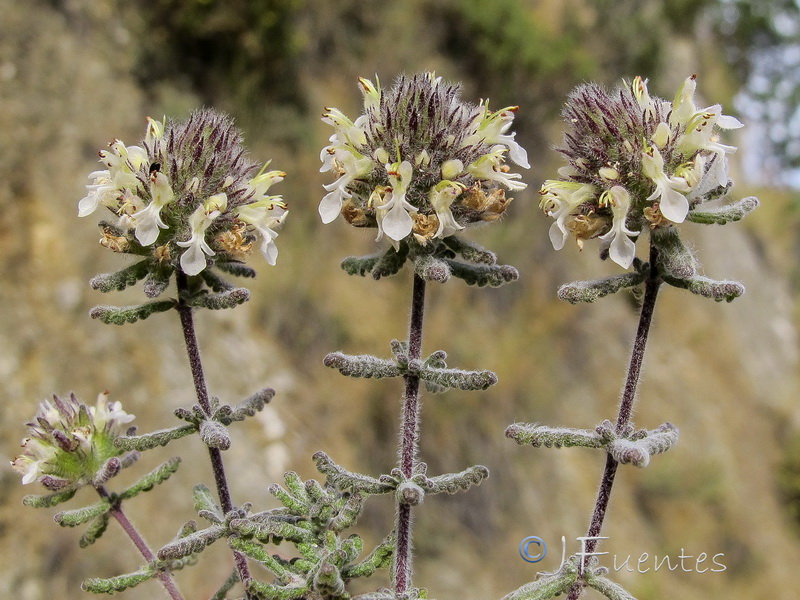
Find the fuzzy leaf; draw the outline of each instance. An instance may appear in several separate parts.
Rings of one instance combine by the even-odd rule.
[[[107,528],[110,516],[111,515],[107,512],[100,515],[91,523],[86,532],[81,537],[79,541],[79,545],[81,548],[85,548],[91,545],[101,537]]]
[[[214,263],[214,267],[226,273],[236,276],[247,278],[255,278],[256,274],[256,271],[250,267],[239,261],[228,261],[216,260]]]
[[[173,270],[171,269],[162,268],[150,272],[144,283],[143,290],[145,294],[148,298],[155,298],[162,294],[168,287]]]
[[[670,285],[687,290],[695,294],[712,299],[718,302],[724,301],[731,302],[738,297],[744,294],[745,288],[743,284],[735,281],[717,281],[701,276],[696,276],[688,278],[676,278],[663,276],[664,281]]]
[[[256,561],[261,563],[274,573],[280,582],[286,583],[296,577],[295,574],[274,557],[268,553],[266,549],[261,545],[251,540],[244,539],[236,536],[231,536],[228,541],[231,548],[244,554],[248,557]]]
[[[211,596],[209,600],[227,600],[227,594],[240,580],[237,569],[234,569],[231,574],[217,591],[214,595]]]
[[[265,407],[275,395],[275,391],[270,388],[264,388],[234,407],[230,413],[224,417],[217,419],[226,426],[235,421],[242,421],[249,417],[253,417]]]
[[[353,597],[352,600],[396,600],[396,596],[389,589],[383,588],[374,592],[370,592]]]
[[[370,494],[380,494],[392,492],[396,487],[396,483],[384,482],[366,475],[350,472],[333,462],[328,455],[321,451],[316,453],[312,457],[318,470],[327,476],[329,482],[341,490],[347,490],[360,491]]]
[[[443,240],[444,244],[457,254],[461,256],[469,262],[488,265],[496,265],[496,255],[492,252],[485,249],[473,243],[461,239],[455,236],[449,236]]]
[[[459,389],[468,391],[475,390],[484,390],[497,383],[498,379],[496,374],[489,370],[477,371],[470,371],[450,368],[446,369],[440,368],[423,367],[419,371],[419,378],[425,381],[444,388]]]
[[[60,491],[56,493],[47,495],[28,495],[22,498],[23,505],[36,508],[47,508],[55,506],[72,498],[78,489],[70,489],[65,491]]]
[[[227,527],[216,525],[212,525],[209,527],[195,532],[167,544],[158,551],[158,558],[162,560],[168,560],[179,559],[200,552],[219,539],[225,536],[228,532]]]
[[[531,445],[535,447],[580,447],[599,448],[604,444],[595,431],[558,427],[550,427],[536,424],[516,423],[509,426],[505,432],[506,437],[513,439],[520,445]]]
[[[357,520],[363,510],[364,500],[360,493],[356,491],[350,494],[344,504],[340,509],[338,513],[330,522],[328,526],[330,530],[338,533],[350,528]]]
[[[489,476],[489,470],[484,466],[479,465],[468,468],[459,473],[451,473],[440,475],[430,478],[425,478],[421,484],[426,491],[432,494],[443,493],[454,494],[460,491],[465,491],[474,485],[478,485]]]
[[[316,593],[320,594],[324,597],[339,598],[346,598],[345,583],[338,568],[334,564],[326,563],[320,567],[313,579],[313,588]]]
[[[731,222],[739,221],[759,206],[758,198],[752,197],[748,197],[735,202],[710,208],[706,207],[701,211],[693,210],[688,213],[687,218],[689,221],[702,224],[718,224],[722,225]]]
[[[649,463],[652,456],[665,452],[674,446],[677,442],[679,435],[678,429],[670,423],[665,423],[655,430],[647,432],[638,439],[626,439],[622,438],[611,441],[607,446],[607,450],[611,456],[621,464],[626,464],[630,463],[640,467],[646,467]]]
[[[673,227],[654,229],[651,234],[651,242],[658,250],[655,261],[659,275],[666,281],[671,280],[687,280],[693,278],[698,274],[699,264],[690,249],[686,247],[679,235],[677,228]]]
[[[155,574],[152,568],[145,567],[135,572],[110,578],[93,578],[85,580],[82,584],[82,589],[89,592],[111,594],[122,591],[136,586],[154,577]]]
[[[502,598],[501,600],[546,600],[567,592],[577,579],[577,572],[561,572],[541,577],[535,581],[526,584]]]
[[[195,512],[206,511],[211,512],[218,516],[220,521],[224,520],[224,516],[221,508],[215,500],[209,488],[202,484],[198,484],[193,489],[193,504]]]
[[[251,594],[255,594],[257,598],[267,600],[294,600],[306,597],[309,587],[305,582],[289,586],[282,586],[267,584],[252,579],[247,582],[247,591]]]
[[[371,274],[375,280],[394,275],[399,272],[407,260],[408,254],[408,244],[401,244],[397,251],[392,248],[388,249],[383,255],[378,258],[371,270]]]
[[[141,319],[145,319],[155,313],[168,311],[176,306],[175,300],[162,300],[135,306],[122,307],[106,306],[97,306],[90,310],[90,318],[99,319],[105,324],[120,325],[128,323],[133,323]]]
[[[77,509],[70,510],[57,513],[54,517],[55,522],[64,527],[75,527],[108,512],[111,508],[111,503],[105,499],[93,505]]]
[[[340,266],[347,274],[365,276],[366,274],[371,272],[381,255],[382,254],[376,254],[362,257],[350,257],[346,258],[341,262]]]
[[[250,292],[245,288],[233,288],[227,291],[210,293],[198,293],[187,299],[187,303],[191,306],[207,308],[213,310],[219,310],[233,308],[249,300],[250,298]]]
[[[285,473],[284,477],[291,492],[287,492],[279,484],[271,484],[268,489],[270,493],[276,497],[291,513],[299,516],[307,514],[310,501],[299,477],[295,472],[290,471]]]
[[[151,261],[146,259],[113,273],[103,274],[98,275],[90,280],[90,287],[101,292],[119,291],[123,290],[127,287],[135,284],[148,275]]]
[[[586,580],[587,586],[598,591],[610,600],[635,600],[637,599],[618,584],[607,578],[602,576],[592,575],[587,575]]]
[[[121,458],[114,456],[105,461],[97,471],[92,479],[92,485],[98,487],[103,485],[122,470],[123,466]]]
[[[402,371],[394,361],[383,359],[370,355],[348,355],[338,352],[328,353],[324,360],[324,365],[329,367],[338,369],[343,375],[362,378],[379,378],[398,377],[402,375]]]
[[[137,436],[121,436],[115,439],[114,445],[121,450],[130,450],[145,451],[160,446],[164,446],[171,441],[187,436],[197,431],[197,426],[193,424],[164,429]]]
[[[298,543],[314,543],[316,539],[312,533],[306,529],[278,519],[271,519],[263,521],[257,521],[250,519],[233,519],[230,523],[231,529],[242,536],[249,537],[253,537],[265,543],[276,537]]]
[[[136,483],[119,494],[120,499],[128,499],[133,497],[144,491],[148,491],[157,485],[167,480],[171,475],[177,471],[181,461],[180,457],[173,457],[143,477]]]
[[[603,297],[617,292],[623,289],[634,287],[642,283],[646,277],[646,272],[630,272],[601,279],[588,281],[578,281],[562,285],[557,292],[559,298],[573,304],[581,302],[591,303]]]
[[[343,571],[343,575],[349,579],[360,577],[368,577],[374,574],[378,569],[390,566],[396,543],[395,535],[392,533],[380,544],[361,562],[357,564],[347,566]]]
[[[468,264],[449,259],[442,259],[449,265],[452,275],[463,280],[469,285],[497,287],[516,280],[520,277],[516,268],[508,265],[490,265],[480,264],[476,265]]]
[[[200,276],[209,288],[214,292],[224,292],[233,290],[235,287],[225,281],[209,269],[205,269],[200,272]]]

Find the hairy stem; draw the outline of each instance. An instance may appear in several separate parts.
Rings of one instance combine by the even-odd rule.
[[[656,269],[656,257],[657,249],[651,245],[650,254],[650,274],[645,284],[645,289],[636,336],[634,343],[618,412],[615,429],[618,435],[622,435],[630,422],[642,365],[658,292],[662,282]],[[588,557],[596,550],[608,505],[618,466],[617,461],[608,453],[587,535],[584,553],[580,566],[581,572],[585,568]],[[577,582],[570,590],[567,600],[577,600],[581,594],[583,587]]]
[[[154,554],[135,526],[132,523],[122,509],[120,501],[113,502],[109,512],[119,524],[128,537],[129,537],[147,563],[153,563],[156,559]],[[184,600],[170,571],[159,571],[156,576],[161,583],[168,595],[173,600]],[[110,501],[110,495],[107,491],[104,486],[99,486],[95,489],[101,497]]]
[[[208,417],[212,416],[212,411],[205,379],[193,320],[192,307],[187,304],[184,297],[189,291],[188,278],[183,272],[177,271],[177,282],[179,299],[177,309],[179,314],[197,398],[199,404]],[[218,495],[223,513],[227,513],[234,508],[230,493],[220,449],[208,447],[208,449]],[[246,558],[242,553],[234,551],[234,561],[241,580],[246,585],[251,578]]]
[[[420,411],[419,376],[408,374],[404,376],[405,384],[400,435],[399,465],[404,477],[411,477],[416,463],[419,441],[419,417]],[[412,525],[411,506],[401,502],[398,506],[396,529],[397,533],[397,543],[393,574],[395,590],[397,594],[405,593],[411,586],[412,564]],[[422,332],[425,298],[425,280],[415,274],[413,284],[411,314],[409,329],[408,354],[409,361],[419,359],[421,355]]]

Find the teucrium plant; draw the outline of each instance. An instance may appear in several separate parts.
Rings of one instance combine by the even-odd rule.
[[[256,244],[269,265],[277,261],[275,238],[287,214],[285,202],[268,191],[286,175],[250,161],[231,119],[212,110],[197,110],[185,122],[148,120],[144,137],[136,146],[114,140],[99,156],[104,169],[93,172],[87,195],[78,203],[81,218],[106,208],[100,245],[136,260],[118,271],[92,278],[91,287],[103,292],[121,290],[143,280],[146,302],[129,307],[97,306],[90,314],[108,324],[126,324],[175,308],[181,322],[197,403],[174,410],[179,424],[142,435],[124,426],[134,418],[103,394],[90,406],[73,396],[42,402],[14,463],[25,484],[39,481],[50,493],[24,498],[26,506],[53,507],[72,498],[81,487],[93,487],[101,498],[95,504],[58,513],[55,520],[65,527],[88,526],[80,545],[94,544],[114,518],[146,561],[140,569],[122,576],[84,581],[86,591],[112,594],[156,577],[172,600],[183,599],[171,572],[194,563],[199,552],[223,539],[233,551],[233,570],[211,598],[221,600],[240,582],[247,599],[349,600],[348,582],[391,565],[391,586],[356,597],[361,600],[414,600],[428,595],[413,583],[412,514],[428,494],[464,492],[489,476],[480,464],[456,473],[430,475],[419,455],[422,383],[432,393],[450,389],[483,390],[498,382],[493,371],[450,368],[444,350],[422,356],[422,335],[427,281],[446,282],[455,276],[470,285],[498,286],[518,279],[516,268],[497,264],[495,254],[460,237],[471,224],[498,222],[512,200],[505,194],[526,188],[507,160],[528,169],[527,154],[510,132],[517,106],[491,111],[487,100],[474,104],[461,100],[459,87],[428,73],[399,77],[389,89],[360,78],[364,110],[354,121],[335,108],[326,108],[323,120],[335,129],[321,155],[322,171],[335,174],[318,208],[324,224],[341,217],[353,227],[376,229],[380,249],[370,256],[345,258],[341,267],[349,274],[381,278],[399,273],[407,262],[413,267],[408,341],[392,341],[390,358],[330,352],[323,363],[349,377],[403,379],[397,465],[378,477],[349,471],[321,450],[312,457],[325,482],[305,480],[292,471],[268,490],[282,506],[257,512],[251,503],[233,504],[221,454],[233,443],[228,427],[261,411],[275,393],[267,387],[233,406],[208,393],[195,331],[194,310],[233,308],[249,299],[249,292],[224,280],[221,273],[254,278],[256,272],[243,262]],[[569,163],[541,187],[541,209],[554,220],[549,237],[558,251],[572,234],[581,249],[587,240],[599,238],[601,259],[609,258],[627,271],[602,279],[562,285],[558,296],[570,302],[589,302],[624,289],[643,289],[641,315],[617,417],[588,430],[515,422],[505,434],[519,443],[556,448],[578,446],[605,450],[606,464],[587,535],[586,554],[594,552],[619,464],[643,466],[676,444],[679,430],[668,422],[652,430],[634,428],[631,416],[657,293],[663,282],[718,301],[730,301],[745,292],[741,283],[708,279],[678,233],[681,223],[722,224],[741,219],[759,204],[754,197],[730,202],[727,157],[736,149],[719,141],[720,133],[743,126],[715,105],[702,109],[695,104],[696,77],[689,77],[671,102],[649,96],[645,79],[636,78],[611,93],[591,83],[577,87],[563,112],[570,129],[560,150]],[[123,511],[123,502],[167,480],[181,463],[173,457],[122,491],[109,491],[105,485],[142,453],[195,433],[208,449],[216,491],[200,483],[193,490],[194,509],[204,526],[191,519],[159,550],[153,552]],[[613,600],[631,598],[596,561],[573,555],[558,569],[508,594],[505,600],[542,600],[564,593],[576,600],[587,586]],[[395,527],[368,553],[360,536],[343,534],[357,521],[370,495],[391,495],[396,509]],[[270,582],[251,575],[250,560],[272,573]],[[636,243],[645,233],[650,246],[646,259],[636,257]],[[269,547],[287,542],[295,553],[272,554]],[[164,299],[174,274],[175,295]]]
[[[377,478],[348,472],[323,455],[317,455],[318,465],[335,487],[355,493],[394,493],[397,513],[393,536],[392,589],[381,592],[374,598],[423,598],[425,590],[413,586],[412,547],[412,508],[421,504],[426,494],[464,490],[488,477],[488,469],[478,465],[458,473],[428,477],[426,464],[418,457],[420,426],[420,382],[424,382],[430,391],[485,389],[498,380],[491,371],[467,371],[447,367],[443,350],[422,358],[422,329],[427,281],[447,282],[453,275],[472,285],[500,285],[518,278],[515,268],[497,265],[494,254],[457,237],[472,223],[498,221],[510,200],[504,193],[526,187],[505,163],[506,155],[519,165],[528,168],[526,153],[508,132],[517,107],[508,107],[492,113],[486,101],[474,106],[460,99],[458,88],[429,73],[399,77],[392,87],[384,91],[377,82],[360,79],[365,111],[353,121],[336,109],[328,108],[323,119],[336,129],[322,155],[323,171],[333,171],[339,178],[325,186],[328,193],[318,206],[323,222],[332,222],[341,214],[351,226],[378,229],[377,241],[386,241],[386,249],[370,256],[346,259],[341,266],[350,274],[371,274],[376,279],[397,273],[408,260],[414,268],[408,341],[392,341],[392,358],[384,359],[368,355],[351,356],[336,352],[328,355],[324,363],[351,377],[380,378],[402,377],[404,382],[397,468]]]
[[[686,221],[704,224],[723,224],[739,220],[759,205],[755,197],[732,202],[725,197],[733,185],[728,176],[727,156],[736,150],[718,139],[723,131],[743,126],[737,119],[722,114],[720,104],[701,109],[695,103],[696,76],[688,77],[671,102],[649,96],[646,81],[638,77],[611,92],[593,84],[581,85],[571,94],[563,113],[569,127],[561,151],[569,163],[558,171],[561,178],[546,181],[541,190],[543,211],[554,219],[549,235],[555,249],[561,249],[571,233],[581,248],[586,240],[600,238],[602,259],[608,258],[631,272],[592,281],[575,282],[562,286],[558,296],[570,302],[591,302],[626,288],[643,288],[640,318],[615,423],[606,419],[592,431],[517,422],[507,428],[506,435],[521,444],[551,447],[581,446],[606,450],[606,464],[586,537],[585,553],[590,556],[596,549],[618,466],[623,463],[646,467],[653,456],[668,450],[678,441],[678,430],[668,422],[653,430],[635,429],[631,419],[648,335],[660,286],[665,283],[719,301],[731,301],[745,292],[739,282],[711,280],[701,275],[698,261],[679,236],[679,225]],[[508,595],[506,600],[543,600],[568,591],[569,600],[576,600],[587,586],[614,600],[632,597],[624,589],[604,576],[608,570],[583,557],[571,557],[558,572],[546,574]],[[636,241],[647,232],[649,241],[648,260],[636,258]]]

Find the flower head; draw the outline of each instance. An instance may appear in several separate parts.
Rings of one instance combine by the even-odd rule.
[[[684,221],[705,202],[723,195],[729,186],[726,157],[736,148],[719,143],[720,130],[733,129],[743,126],[736,118],[722,115],[720,105],[699,109],[694,102],[696,79],[693,75],[685,81],[673,102],[650,96],[646,81],[639,77],[610,93],[593,83],[580,86],[570,95],[563,116],[571,128],[560,151],[569,161],[558,180],[548,180],[542,188],[542,209],[556,221],[551,228],[551,240],[556,249],[562,248],[569,233],[573,233],[581,247],[585,239],[599,237],[604,243],[603,247],[613,261],[628,269],[634,258],[634,241],[641,231],[669,228]]]
[[[43,401],[33,421],[28,424],[28,437],[22,442],[23,452],[12,461],[13,468],[22,475],[23,485],[38,480],[50,490],[74,489],[83,485],[100,483],[119,470],[124,463],[120,458],[123,452],[115,447],[114,440],[127,431],[126,425],[135,417],[125,412],[119,402],[110,402],[106,392],[99,394],[95,406],[87,405],[79,401],[74,394],[67,399],[54,396],[52,401]]]
[[[148,120],[145,136],[138,146],[127,146],[117,139],[98,154],[106,169],[89,174],[93,182],[87,186],[88,194],[79,202],[79,216],[87,216],[103,206],[113,214],[114,219],[100,223],[104,232],[103,245],[115,251],[151,257],[151,271],[162,274],[179,270],[190,276],[198,275],[215,262],[221,264],[242,261],[256,239],[266,240],[268,262],[274,264],[277,251],[274,247],[275,230],[283,223],[287,208],[279,196],[268,195],[270,187],[284,178],[282,171],[257,172],[257,165],[247,158],[240,134],[229,118],[213,110],[196,110],[185,122]]]
[[[445,83],[430,72],[408,77],[402,75],[389,90],[382,90],[379,83],[360,79],[364,100],[364,113],[353,121],[334,108],[327,108],[322,120],[336,128],[329,144],[321,153],[322,171],[333,171],[339,178],[324,187],[328,192],[318,207],[323,222],[329,223],[342,214],[348,222],[357,227],[377,227],[378,237],[387,236],[395,246],[412,241],[422,245],[448,237],[472,223],[497,220],[509,200],[492,203],[494,210],[476,209],[476,198],[497,197],[499,189],[519,190],[526,187],[505,163],[506,155],[521,167],[529,168],[525,151],[508,132],[517,107],[508,107],[492,113],[485,101],[476,106],[460,100],[458,86]]]

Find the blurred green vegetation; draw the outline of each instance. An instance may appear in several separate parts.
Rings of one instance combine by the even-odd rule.
[[[698,72],[703,100],[730,102],[750,82],[750,61],[764,46],[779,50],[791,41],[774,33],[776,10],[794,14],[789,2],[582,0],[360,0],[145,0],[33,0],[0,3],[0,253],[0,367],[5,401],[0,406],[3,449],[10,459],[40,398],[73,390],[86,400],[106,388],[136,416],[142,432],[168,425],[173,408],[193,402],[176,319],[165,315],[117,329],[88,320],[90,306],[141,297],[138,289],[106,297],[88,289],[87,278],[119,267],[119,257],[96,245],[96,224],[74,216],[98,150],[116,136],[132,144],[144,133],[144,115],[185,117],[195,106],[212,105],[233,113],[255,160],[268,160],[289,176],[277,187],[291,206],[274,269],[258,262],[252,301],[238,310],[197,316],[211,392],[232,403],[267,384],[279,392],[263,417],[238,429],[227,459],[237,501],[269,502],[266,487],[289,469],[314,478],[310,455],[321,448],[346,467],[375,474],[393,466],[400,391],[395,382],[346,380],[321,365],[327,351],[388,355],[390,338],[404,338],[410,290],[408,273],[381,282],[349,277],[337,267],[342,257],[371,251],[373,232],[354,231],[341,221],[322,227],[316,211],[328,178],[319,173],[319,152],[331,132],[319,119],[325,105],[355,116],[362,101],[355,77],[377,74],[385,84],[400,73],[429,69],[463,84],[466,99],[491,98],[492,106],[519,105],[517,138],[528,150],[533,167],[503,222],[469,234],[522,272],[521,281],[497,290],[472,289],[456,282],[430,290],[423,352],[446,349],[451,366],[494,369],[501,383],[483,393],[452,392],[423,398],[422,456],[434,473],[484,463],[493,476],[468,494],[428,500],[418,512],[416,580],[436,597],[499,597],[534,577],[537,570],[517,557],[517,543],[528,534],[554,541],[583,534],[604,458],[582,451],[521,448],[502,437],[505,426],[517,420],[589,428],[613,413],[635,323],[635,303],[622,295],[591,306],[565,306],[554,297],[559,284],[611,272],[591,247],[552,252],[535,190],[562,163],[549,148],[561,140],[559,114],[566,92],[589,79],[610,85],[638,74],[649,77],[651,92],[669,98],[686,75]],[[765,204],[742,224],[687,231],[710,277],[742,279],[748,295],[725,307],[669,289],[659,302],[636,420],[648,429],[668,420],[682,429],[679,446],[644,470],[623,469],[610,511],[607,531],[620,554],[641,550],[675,556],[683,546],[731,557],[725,574],[632,574],[623,583],[640,598],[795,598],[794,563],[800,556],[794,511],[796,452],[781,442],[800,432],[798,361],[800,221],[797,190],[754,188],[737,176],[736,196],[757,193]],[[127,572],[139,564],[118,531],[88,551],[78,551],[76,533],[54,526],[47,512],[21,508],[19,478],[7,468],[0,475],[0,517],[4,554],[0,596],[24,600],[83,598],[81,579]],[[175,479],[129,508],[154,546],[164,542],[191,513],[191,485],[209,479],[205,463],[186,460]],[[228,571],[225,549],[212,548],[200,567],[178,575],[188,598],[208,597]],[[380,540],[392,521],[393,507],[377,498],[358,525],[367,542]],[[188,442],[168,449],[190,458],[200,449]],[[127,600],[157,593],[154,587],[119,595]]]

